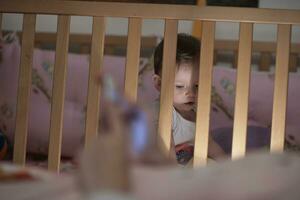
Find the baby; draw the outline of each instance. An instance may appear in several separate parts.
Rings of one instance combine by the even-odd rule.
[[[173,142],[174,142],[177,161],[181,164],[185,164],[193,157],[193,145],[195,137],[195,131],[196,109],[198,85],[199,69],[200,41],[194,37],[186,34],[178,34],[177,40],[176,63],[176,69],[174,90],[173,107],[172,132]],[[155,49],[154,56],[154,70],[155,74],[153,75],[154,85],[157,90],[160,91],[161,83],[163,52],[163,39]],[[225,154],[224,152],[220,147],[210,136],[209,138],[208,157],[215,159]],[[157,100],[156,105],[160,104]]]

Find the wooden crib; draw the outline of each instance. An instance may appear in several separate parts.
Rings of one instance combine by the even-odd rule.
[[[273,59],[273,55],[276,51],[276,42],[253,41],[252,48],[252,56],[251,63],[257,66],[257,70],[262,71],[270,71],[274,63]],[[215,39],[214,46],[214,65],[221,63],[229,64],[231,67],[236,68],[238,55],[238,41],[234,40]],[[115,35],[105,35],[105,39],[104,54],[122,56],[126,56],[127,36]],[[91,40],[91,34],[74,33],[70,33],[69,38],[69,53],[90,54]],[[40,49],[55,50],[56,37],[56,33],[50,32],[35,32],[34,47]],[[141,36],[141,50],[140,55],[141,57],[150,58],[157,44],[161,37],[157,36]],[[289,72],[297,72],[300,62],[300,43],[291,43],[289,66]],[[8,34],[14,30],[3,30],[2,33],[4,35]],[[22,38],[22,31],[15,32],[19,38]]]
[[[105,38],[104,55],[126,56],[127,40],[127,36],[115,35],[107,35],[106,33]],[[90,54],[91,50],[91,34],[73,33],[69,33],[69,53],[84,54]],[[35,32],[34,47],[38,49],[51,50],[55,50],[56,42],[56,33],[50,32]],[[142,57],[149,58],[152,54],[160,38],[156,36],[141,36],[141,51],[140,56]],[[11,30],[3,30],[1,34],[5,35],[9,34],[15,31]],[[17,30],[16,34],[22,41],[22,32]]]
[[[212,73],[214,46],[215,22],[220,21],[236,22],[240,23],[240,35],[238,45],[237,75],[232,152],[232,159],[245,156],[250,70],[253,28],[253,23],[277,24],[278,28],[276,54],[276,70],[272,122],[272,130],[270,152],[283,152],[284,141],[288,78],[288,70],[290,49],[291,31],[292,25],[300,25],[300,11],[244,8],[204,7],[191,6],[121,3],[110,3],[70,1],[18,0],[1,0],[0,5],[0,13],[19,13],[24,14],[22,43],[15,136],[13,161],[18,164],[25,165],[28,123],[29,101],[31,86],[31,72],[35,33],[36,15],[41,14],[58,15],[55,68],[54,73],[49,145],[48,168],[55,171],[59,169],[60,161],[62,133],[64,100],[70,19],[72,15],[93,16],[93,22],[87,103],[87,108],[85,132],[85,146],[89,145],[97,135],[99,115],[98,111],[101,92],[99,86],[95,80],[95,75],[100,71],[102,64],[106,17],[122,17],[129,18],[128,33],[127,55],[124,92],[127,97],[134,101],[137,99],[138,69],[140,49],[141,27],[144,19],[149,18],[165,20],[165,33],[164,58],[169,58],[163,60],[162,84],[160,104],[159,124],[158,131],[162,139],[162,146],[166,153],[170,150],[173,89],[175,70],[175,58],[178,27],[178,20],[203,20],[199,83],[194,162],[194,166],[204,165],[207,159]]]

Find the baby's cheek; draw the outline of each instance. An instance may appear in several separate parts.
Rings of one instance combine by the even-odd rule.
[[[180,107],[184,102],[184,98],[181,98],[183,97],[176,95],[178,96],[174,95],[173,102],[174,107],[176,105],[178,107]]]
[[[181,104],[175,103],[173,105],[175,109],[179,111],[180,110],[182,110]]]

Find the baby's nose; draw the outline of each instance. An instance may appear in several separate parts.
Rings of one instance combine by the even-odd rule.
[[[196,90],[194,88],[190,87],[189,86],[186,90],[186,95],[189,96],[193,96],[193,98],[196,94]]]

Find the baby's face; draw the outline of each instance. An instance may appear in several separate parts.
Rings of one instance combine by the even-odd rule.
[[[195,112],[196,103],[197,99],[198,81],[198,79],[199,73],[198,68],[193,66],[192,63],[182,63],[184,64],[180,64],[176,72],[175,79],[174,95],[173,104],[177,111],[182,114],[186,114],[190,112]]]

